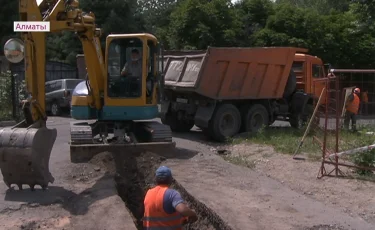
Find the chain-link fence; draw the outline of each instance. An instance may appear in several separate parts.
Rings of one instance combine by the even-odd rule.
[[[360,95],[361,103],[361,107],[359,113],[360,118],[365,119],[371,119],[375,118],[375,70],[352,70],[348,69],[342,70],[339,69],[334,72],[337,77],[338,77],[339,81],[339,85],[340,89],[351,87],[351,88],[358,87],[361,91]]]

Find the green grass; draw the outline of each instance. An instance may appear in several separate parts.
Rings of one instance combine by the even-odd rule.
[[[253,143],[274,146],[275,151],[286,154],[293,154],[297,148],[301,140],[305,130],[297,130],[290,127],[276,127],[274,128],[270,127],[261,130],[258,134],[252,136],[233,139],[231,141],[232,144],[247,142]],[[365,132],[374,131],[375,133],[375,127],[359,127],[360,133],[354,133],[347,131],[341,131],[339,137],[339,151],[344,151],[346,150],[364,146],[375,143],[375,135],[366,135]],[[315,134],[311,132],[305,139],[299,152],[307,154],[309,158],[317,160],[320,159],[322,153],[321,146],[313,138],[314,134],[322,143],[324,139],[323,132],[319,133],[315,132]],[[336,138],[334,133],[329,133],[327,136],[327,148],[333,152],[335,151]]]

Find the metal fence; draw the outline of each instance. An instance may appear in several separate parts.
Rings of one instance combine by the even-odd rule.
[[[77,79],[78,77],[78,73],[77,68],[73,66],[66,63],[55,61],[47,61],[46,66],[46,81],[56,80],[61,79]],[[16,75],[17,79],[21,80],[25,79],[25,75],[24,63],[22,62],[18,64],[12,64],[10,67],[12,74]]]
[[[345,69],[341,70],[339,69],[334,71],[334,74],[338,77],[339,81],[339,88],[341,89],[349,87],[356,87],[360,88],[361,92],[361,103],[360,116],[363,118],[371,118],[375,117],[375,70],[359,70],[361,69],[355,70]]]

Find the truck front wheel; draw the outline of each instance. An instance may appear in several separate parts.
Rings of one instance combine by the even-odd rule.
[[[302,113],[299,113],[291,115],[290,120],[290,122],[289,120],[291,126],[296,129],[301,129],[305,127],[311,118],[314,109],[313,105],[309,104],[308,103],[305,107],[303,115]]]
[[[267,109],[262,105],[260,104],[255,104],[250,107],[247,111],[246,117],[245,115],[244,117],[245,132],[255,133],[265,126],[268,126],[269,122],[269,117]]]
[[[290,118],[289,122],[291,126],[292,127],[296,129],[302,129],[304,127],[305,123],[304,119],[303,121],[303,117],[300,113],[298,114],[292,115]]]
[[[241,123],[241,116],[239,111],[234,105],[230,104],[223,104],[218,107],[213,116],[210,122],[209,129],[206,133],[209,133],[213,139],[217,141],[222,142],[238,133],[240,129]]]

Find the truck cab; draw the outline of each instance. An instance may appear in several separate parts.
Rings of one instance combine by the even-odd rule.
[[[300,53],[296,53],[292,67],[297,79],[297,90],[300,90],[306,93],[311,94],[318,98],[320,96],[321,92],[325,85],[325,80],[327,75],[326,75],[323,62],[319,57]]]

